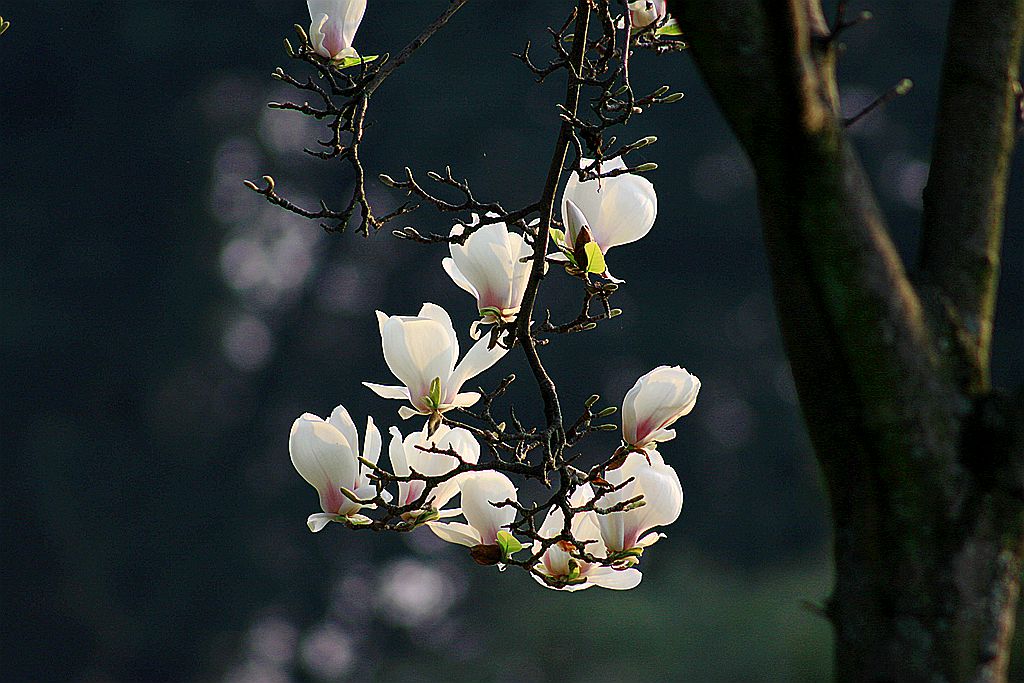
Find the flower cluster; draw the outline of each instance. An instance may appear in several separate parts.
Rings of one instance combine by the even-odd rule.
[[[384,442],[373,417],[367,417],[362,439],[348,410],[339,404],[326,419],[307,412],[294,421],[289,438],[291,460],[298,473],[317,491],[321,511],[308,516],[307,527],[316,533],[334,521],[351,529],[412,532],[425,527],[442,540],[465,547],[480,565],[524,568],[543,586],[572,592],[595,586],[619,590],[634,588],[641,581],[640,562],[645,550],[665,535],[658,531],[679,518],[684,494],[678,476],[658,449],[677,435],[671,426],[694,408],[701,382],[680,366],[659,366],[638,379],[619,406],[593,410],[597,395],[586,401],[584,414],[572,425],[564,426],[556,392],[539,359],[540,334],[580,332],[622,312],[609,306],[608,298],[623,283],[608,270],[608,251],[646,237],[657,220],[658,200],[653,183],[639,174],[657,165],[628,166],[623,156],[656,140],[651,136],[596,159],[584,159],[581,148],[559,198],[561,166],[554,167],[543,200],[519,212],[506,212],[496,203],[477,203],[465,183],[434,173],[432,179],[462,191],[467,201],[461,206],[437,200],[419,186],[407,169],[407,180],[384,183],[473,218],[455,225],[447,235],[422,236],[411,227],[396,234],[449,245],[441,266],[457,287],[471,295],[476,305],[468,330],[473,343],[463,354],[451,315],[437,303],[423,303],[416,316],[376,313],[384,361],[397,383],[362,382],[378,397],[402,402],[397,412],[402,420],[415,420],[411,429],[388,426],[387,466],[379,460]],[[311,24],[301,52],[329,75],[369,59],[354,50],[353,40],[366,9],[366,0],[308,0]],[[542,392],[548,425],[543,429],[524,427],[510,408],[508,424],[492,417],[492,406],[515,377],[510,375],[492,392],[464,390],[466,383],[499,363],[515,346],[523,346]],[[584,309],[577,320],[562,326],[531,320],[538,287],[550,264],[559,264],[584,286]],[[659,32],[669,25],[663,0],[632,1],[620,24],[602,23],[604,30],[621,30],[627,22],[638,36]],[[621,410],[621,443],[586,472],[574,466],[584,454],[579,442],[591,432],[620,429],[614,424],[592,424]],[[652,104],[679,100],[677,96],[664,97],[667,87],[635,100],[628,85],[629,103],[615,103],[610,84],[599,101],[605,114],[599,131]],[[586,31],[572,38],[574,57],[590,70],[589,83],[611,62],[604,58],[587,64]],[[569,54],[562,47],[570,23],[592,7],[583,1],[554,38],[563,62],[554,65],[568,69]],[[521,500],[517,479],[543,483],[550,495],[534,502]],[[591,301],[601,301],[605,313],[591,314]],[[568,114],[564,125],[587,127]],[[525,219],[535,213],[547,216],[547,223]],[[560,208],[560,224],[549,215]],[[623,64],[617,77],[629,77]]]
[[[538,531],[517,537],[518,490],[507,474],[480,463],[481,446],[472,430],[445,417],[450,411],[472,407],[482,398],[478,392],[462,391],[466,382],[496,364],[510,350],[486,338],[477,340],[461,358],[458,336],[449,313],[439,305],[425,302],[416,316],[377,315],[384,360],[400,385],[364,384],[380,397],[405,402],[397,411],[402,418],[425,417],[422,427],[404,436],[396,426],[390,428],[389,472],[377,465],[383,441],[373,419],[368,417],[362,449],[352,417],[339,405],[326,421],[308,413],[295,420],[290,437],[291,460],[300,474],[318,491],[322,511],[309,516],[308,526],[317,532],[333,520],[356,528],[374,521],[360,512],[383,506],[397,512],[408,529],[425,525],[441,539],[469,547],[475,560],[483,564],[514,564],[514,555],[528,549],[532,554],[531,573],[545,586],[575,590],[596,586],[623,590],[636,586],[642,577],[636,567],[644,550],[663,535],[653,530],[672,523],[681,512],[683,496],[679,478],[656,448],[676,436],[670,425],[692,410],[700,387],[698,379],[680,367],[661,366],[639,378],[622,403],[622,444],[609,465],[575,490],[566,506],[551,504]],[[581,270],[580,245],[595,244],[600,253],[644,237],[655,223],[657,200],[652,183],[636,175],[625,173],[586,181],[571,177],[562,196],[567,233],[556,234],[554,259]],[[475,338],[479,324],[507,324],[515,322],[529,274],[530,246],[524,236],[512,231],[502,222],[479,226],[461,245],[453,243],[442,265],[457,286],[474,296],[480,318],[470,327]],[[626,168],[619,159],[604,164],[608,171]],[[451,234],[460,235],[468,226],[456,225]]]

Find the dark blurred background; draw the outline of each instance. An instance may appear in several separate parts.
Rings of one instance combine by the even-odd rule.
[[[571,416],[595,390],[616,405],[637,376],[661,363],[685,365],[704,382],[700,401],[663,452],[685,483],[686,509],[663,542],[644,559],[645,581],[630,594],[593,590],[569,595],[543,589],[521,573],[483,569],[424,530],[398,538],[349,533],[336,524],[314,537],[303,525],[317,498],[288,463],[287,432],[296,415],[345,403],[361,425],[370,412],[384,428],[398,422],[395,403],[377,399],[359,381],[389,381],[372,311],[412,314],[424,300],[445,304],[464,333],[474,305],[440,270],[444,249],[400,243],[391,236],[328,235],[244,190],[240,180],[272,173],[281,191],[306,205],[343,203],[351,181],[346,166],[313,160],[301,152],[321,131],[315,122],[264,105],[294,95],[268,76],[287,61],[280,41],[309,19],[303,2],[4,1],[0,9],[12,27],[0,40],[0,181],[2,361],[2,679],[6,681],[655,681],[819,681],[831,670],[830,628],[814,611],[830,587],[828,512],[776,329],[750,170],[686,55],[637,54],[631,70],[642,88],[668,83],[687,94],[683,102],[634,119],[622,139],[656,134],[661,142],[639,153],[658,164],[659,218],[646,240],[611,252],[611,268],[629,283],[616,298],[626,314],[590,333],[563,339],[544,350]],[[452,168],[482,197],[518,207],[539,193],[556,133],[560,80],[538,86],[510,54],[531,38],[539,48],[569,2],[473,2],[387,82],[372,103],[365,153],[370,173]],[[853,2],[877,18],[849,33],[841,65],[845,109],[853,113],[902,77],[914,79],[914,92],[862,121],[853,131],[901,249],[912,263],[926,173],[947,2]],[[1011,190],[995,345],[994,378],[1014,387],[1024,379],[1020,342],[1024,333],[1024,174],[1018,153]],[[446,3],[372,0],[355,44],[365,53],[396,52]],[[527,416],[538,417],[528,371],[515,353],[482,380],[517,371],[515,400]],[[556,275],[541,294],[557,318],[574,316],[579,296]],[[423,230],[447,231],[451,220],[423,208],[407,222]],[[401,198],[377,186],[371,198],[386,210]]]

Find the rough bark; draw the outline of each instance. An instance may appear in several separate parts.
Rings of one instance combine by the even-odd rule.
[[[683,25],[708,86],[756,169],[760,210],[780,323],[805,417],[830,496],[837,580],[827,610],[836,631],[836,678],[841,681],[1004,681],[1024,548],[1024,457],[1014,402],[989,391],[985,382],[1008,159],[1012,145],[1012,98],[1007,95],[1020,56],[1022,1],[962,2],[954,10],[937,139],[936,167],[930,184],[934,217],[946,200],[944,187],[970,183],[970,207],[952,220],[934,218],[924,232],[926,273],[920,286],[913,285],[893,245],[868,180],[844,132],[834,72],[834,44],[818,0],[678,0],[669,5]],[[987,48],[959,22],[981,21],[1004,32]],[[929,240],[983,244],[981,257],[962,258],[957,246],[928,244]],[[959,176],[954,162],[958,144],[972,145],[968,177]],[[965,328],[961,323],[970,314],[990,322]],[[999,76],[972,76],[973,70],[998,68]]]

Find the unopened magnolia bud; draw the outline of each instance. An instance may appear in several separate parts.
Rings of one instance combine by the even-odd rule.
[[[597,327],[597,323],[592,322],[584,325],[582,328],[585,331],[593,330]]]
[[[379,176],[380,182],[390,187],[396,187],[397,185],[396,181],[390,176],[386,174],[382,173]]]
[[[585,407],[590,408],[599,401],[600,397],[597,393],[589,397],[585,402]]]
[[[678,92],[670,95],[662,100],[660,101],[663,103],[674,103],[679,101],[684,98],[684,93]]]
[[[295,55],[294,50],[289,40],[287,38],[283,40],[284,46],[286,52],[289,57],[294,57]]]
[[[895,87],[895,91],[897,95],[902,96],[907,94],[913,88],[913,84],[912,80],[908,78],[903,78]]]
[[[868,21],[873,19],[873,12],[865,10],[860,13],[859,17],[861,21]]]
[[[669,85],[663,85],[656,90],[653,94],[653,96],[658,97],[662,96],[669,91],[670,87]]]
[[[647,136],[637,141],[632,145],[633,149],[639,149],[654,143],[658,141],[656,136]]]
[[[614,414],[618,411],[618,408],[614,406],[610,406],[603,409],[596,414],[596,417],[601,418],[608,417]]]
[[[613,318],[618,316],[622,314],[622,309],[614,308],[609,313],[609,318]]]
[[[596,425],[593,429],[597,431],[615,431],[619,429],[618,425],[612,424],[604,424],[600,425]]]
[[[638,173],[648,172],[653,171],[658,169],[658,163],[649,162],[640,165],[631,170]]]

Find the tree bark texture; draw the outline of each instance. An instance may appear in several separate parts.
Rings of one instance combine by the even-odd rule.
[[[926,192],[920,267],[909,275],[892,241],[869,182],[845,133],[835,77],[835,26],[828,25],[818,0],[672,0],[669,9],[679,19],[707,85],[755,167],[761,217],[780,324],[804,414],[829,493],[833,525],[836,580],[826,611],[835,628],[837,681],[1005,681],[1024,552],[1024,396],[1009,396],[989,387],[989,357],[1009,163],[1016,136],[1016,86],[1024,31],[1024,0],[957,0],[952,9],[930,178]]]

